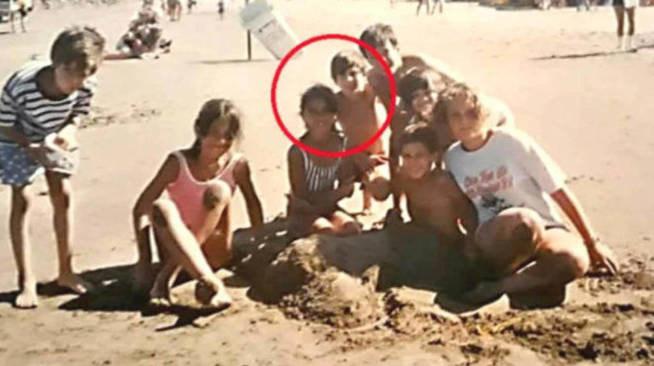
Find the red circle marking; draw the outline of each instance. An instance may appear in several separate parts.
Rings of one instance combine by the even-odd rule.
[[[283,133],[296,145],[305,151],[316,155],[334,158],[345,157],[364,151],[378,139],[389,125],[395,111],[396,97],[396,85],[395,80],[389,66],[377,51],[370,45],[356,38],[342,34],[325,34],[310,38],[297,45],[289,52],[285,56],[277,68],[273,80],[271,90],[271,103],[276,121]],[[325,151],[313,148],[301,142],[290,133],[283,122],[281,118],[277,107],[276,94],[277,85],[282,71],[290,59],[299,51],[303,48],[313,43],[328,39],[337,39],[352,42],[362,47],[372,54],[382,66],[389,80],[391,102],[387,114],[386,120],[380,129],[366,142],[358,146],[339,152]]]

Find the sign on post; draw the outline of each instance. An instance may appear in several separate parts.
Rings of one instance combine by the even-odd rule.
[[[248,4],[241,10],[240,15],[241,23],[245,29],[251,32],[265,47],[270,52],[278,59],[282,59],[289,51],[299,43],[296,35],[278,12],[265,0],[256,0]]]

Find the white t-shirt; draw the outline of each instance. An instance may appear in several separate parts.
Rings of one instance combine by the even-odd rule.
[[[550,194],[563,187],[565,183],[565,175],[558,166],[536,142],[523,132],[513,129],[495,128],[491,137],[482,148],[472,152],[464,150],[461,143],[457,142],[448,149],[445,156],[446,168],[451,172],[462,191],[469,197],[476,207],[480,224],[492,218],[504,209],[515,207],[524,207],[534,209],[548,224],[559,224],[563,222],[556,211]]]

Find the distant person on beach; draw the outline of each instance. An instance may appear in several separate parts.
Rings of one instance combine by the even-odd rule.
[[[192,8],[196,6],[197,6],[197,0],[188,0],[187,3],[187,10],[189,14],[192,12]]]
[[[142,58],[146,54],[151,54],[155,59],[159,54],[170,52],[172,41],[166,40],[163,36],[163,28],[161,24],[162,16],[154,7],[151,0],[146,0],[134,19],[130,21],[127,32],[120,37],[116,47],[116,52],[105,55],[105,60],[115,60],[135,58]]]
[[[294,144],[288,151],[288,165],[291,190],[288,208],[289,234],[293,239],[315,233],[344,235],[357,234],[362,230],[360,224],[338,205],[341,200],[353,194],[355,178],[354,163],[348,158],[335,158],[319,156],[308,152]],[[343,152],[347,147],[347,140],[335,127],[338,111],[338,98],[329,87],[318,84],[311,87],[302,94],[300,105],[300,114],[308,131],[299,138],[302,143],[314,149],[330,152]]]
[[[81,118],[89,114],[91,102],[96,91],[97,82],[94,76],[101,64],[105,40],[93,27],[69,27],[59,34],[52,45],[50,55],[51,63],[29,63],[13,74],[5,84],[0,100],[0,176],[3,184],[11,186],[10,236],[18,273],[19,292],[14,304],[17,308],[31,308],[37,306],[36,279],[31,265],[32,252],[29,240],[28,214],[34,198],[31,186],[37,176],[44,173],[54,214],[54,226],[59,264],[57,284],[80,294],[87,292],[91,286],[73,273],[71,243],[73,229],[72,194],[71,177],[76,169],[77,129]]]
[[[218,3],[218,13],[221,20],[222,20],[224,15],[225,9],[224,1],[223,0],[219,0]]]
[[[431,7],[432,0],[418,0],[418,4],[416,10],[416,15],[419,15],[420,11],[424,4],[425,8],[425,13],[428,14],[432,14]]]
[[[162,166],[140,195],[133,209],[133,222],[138,248],[139,258],[135,268],[136,289],[140,292],[149,289],[151,303],[168,305],[170,301],[170,288],[182,268],[197,281],[196,296],[201,303],[217,308],[227,307],[232,303],[223,283],[213,272],[227,264],[232,257],[232,227],[229,207],[236,189],[240,189],[244,197],[251,224],[257,234],[263,226],[263,216],[261,204],[254,187],[248,162],[234,147],[240,137],[242,129],[242,119],[240,113],[231,101],[224,99],[211,99],[204,104],[194,123],[196,139],[191,147],[174,151],[167,156]],[[153,274],[150,237],[151,231],[163,265],[157,274]]]
[[[536,142],[525,133],[516,129],[495,128],[485,121],[486,116],[477,95],[464,84],[458,83],[449,87],[439,96],[444,104],[447,121],[457,142],[448,149],[444,158],[445,164],[461,189],[476,206],[479,226],[476,230],[468,233],[474,240],[477,262],[484,271],[485,280],[462,297],[469,303],[484,303],[504,294],[530,302],[527,306],[541,306],[558,305],[564,300],[566,284],[584,275],[590,267],[604,267],[612,274],[617,273],[617,263],[610,249],[601,243],[576,199],[565,183],[565,176],[558,166]],[[574,225],[578,235],[566,224],[555,209],[554,202]]]
[[[168,14],[170,21],[177,21],[181,20],[182,10],[182,5],[181,0],[167,0],[167,8]]]
[[[438,9],[440,14],[444,13],[443,12],[444,6],[444,1],[446,0],[435,0],[435,3],[438,3]],[[432,16],[435,12],[436,8],[436,4],[433,4],[432,9]]]
[[[617,22],[617,31],[618,43],[617,48],[621,50],[633,50],[633,38],[635,31],[635,12],[638,4],[638,0],[613,0],[613,7]],[[626,13],[629,25],[627,36],[624,38],[624,21],[625,13]]]
[[[9,21],[11,25],[11,32],[15,34],[15,21],[16,15],[20,15],[20,22],[21,30],[24,34],[27,30],[25,26],[25,22],[29,14],[33,9],[33,4],[32,0],[15,0],[16,9],[12,6],[7,5],[7,16],[9,17]]]
[[[591,10],[591,0],[577,0],[577,11],[581,11],[582,9],[582,4],[588,12],[589,11]]]
[[[382,125],[384,116],[383,107],[367,81],[366,76],[368,65],[365,59],[357,51],[340,51],[331,60],[331,77],[341,90],[336,94],[338,102],[338,121],[348,141],[348,148],[354,148],[367,142],[378,132]],[[364,185],[377,175],[382,173],[378,170],[383,167],[387,160],[383,144],[381,139],[376,139],[374,143],[363,152],[358,154],[354,158],[357,168],[357,178],[363,185],[362,189],[363,195],[363,215],[370,214],[371,206],[371,195]]]
[[[153,58],[158,58],[161,53],[169,53],[171,49],[172,40],[167,40],[162,37],[162,28],[155,25],[144,25],[133,31],[129,30],[120,38],[116,46],[116,52],[105,55],[105,60],[117,60],[137,58],[145,58],[148,54]]]

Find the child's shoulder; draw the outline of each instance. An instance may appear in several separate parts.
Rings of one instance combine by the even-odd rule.
[[[50,66],[50,63],[42,61],[31,61],[24,64],[9,77],[5,85],[5,91],[9,91],[13,90],[26,83],[29,83],[35,80],[37,73],[44,68]]]
[[[287,152],[287,156],[290,158],[295,158],[299,157],[302,153],[302,150],[294,143],[288,148]],[[302,138],[300,138],[301,143],[302,142]]]

